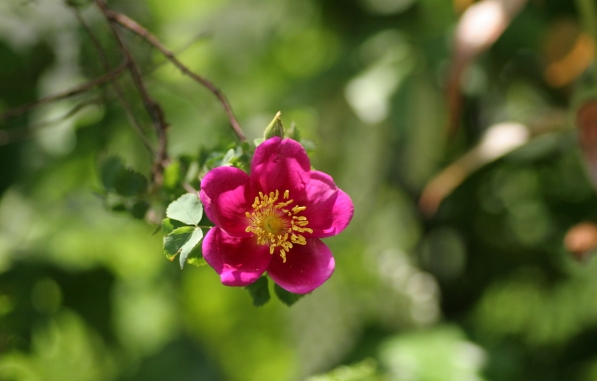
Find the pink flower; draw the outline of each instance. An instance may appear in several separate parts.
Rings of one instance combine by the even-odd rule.
[[[235,167],[219,167],[210,171],[202,181],[200,195],[206,214],[217,225],[207,233],[202,245],[204,259],[220,276],[222,283],[229,286],[246,286],[256,281],[265,271],[280,286],[288,291],[299,294],[309,293],[322,284],[333,274],[335,263],[331,251],[320,239],[338,234],[348,225],[353,215],[353,205],[349,196],[337,187],[330,176],[321,172],[311,170],[309,159],[303,147],[294,140],[275,137],[265,141],[256,149],[252,162],[250,175]]]

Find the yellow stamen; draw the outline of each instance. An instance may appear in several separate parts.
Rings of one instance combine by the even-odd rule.
[[[270,254],[273,254],[276,248],[279,247],[280,255],[284,264],[286,261],[286,255],[294,245],[292,244],[306,245],[306,240],[304,236],[298,233],[312,233],[314,230],[304,227],[308,225],[307,217],[296,215],[305,210],[306,206],[300,206],[296,205],[289,210],[285,208],[294,203],[294,199],[290,199],[290,194],[289,190],[285,190],[283,194],[283,199],[288,201],[278,202],[279,196],[279,190],[274,191],[267,195],[260,192],[252,205],[253,211],[244,213],[249,220],[249,224],[245,231],[253,233],[256,237],[258,244],[265,245],[269,245]]]

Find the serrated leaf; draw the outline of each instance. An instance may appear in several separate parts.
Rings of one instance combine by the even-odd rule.
[[[166,211],[167,217],[184,223],[190,225],[197,225],[201,219],[203,214],[203,207],[197,195],[192,193],[188,193],[183,195],[169,205]]]
[[[107,191],[114,191],[115,184],[118,180],[121,173],[125,168],[121,158],[114,156],[103,161],[100,168],[100,175],[102,183],[104,187]]]
[[[141,174],[132,170],[128,169],[124,169],[120,171],[114,184],[114,190],[119,194],[123,196],[128,197],[139,195],[145,193],[147,189],[147,179]]]
[[[284,289],[277,284],[275,284],[274,287],[274,291],[279,300],[281,301],[288,306],[290,306],[297,302],[297,301],[305,295],[301,294],[295,294],[288,291]]]
[[[166,257],[171,261],[179,254],[182,248],[188,240],[195,229],[194,227],[190,226],[184,226],[173,230],[168,236],[164,237],[163,246]]]
[[[253,306],[257,307],[261,306],[267,303],[270,299],[270,295],[268,285],[268,280],[266,276],[261,276],[258,280],[251,284],[245,287],[249,292],[253,300]]]
[[[181,248],[179,260],[181,269],[183,269],[185,263],[189,254],[201,240],[203,237],[203,232],[201,228],[196,228],[192,233],[188,240]]]
[[[165,236],[169,235],[174,230],[180,227],[186,226],[185,224],[179,221],[168,218],[164,218],[162,222],[162,230]]]

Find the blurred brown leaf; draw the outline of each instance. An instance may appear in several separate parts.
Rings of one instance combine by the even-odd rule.
[[[569,84],[586,70],[593,61],[595,54],[595,43],[593,39],[589,34],[582,32],[575,20],[564,19],[553,24],[546,36],[545,47],[545,56],[547,64],[544,74],[546,80],[549,85],[553,87],[562,87]]]
[[[597,99],[592,99],[587,101],[578,109],[577,114],[576,122],[579,129],[579,133],[580,145],[584,155],[585,161],[588,167],[590,177],[594,186],[597,186]]]
[[[582,222],[569,229],[564,238],[564,245],[567,250],[572,253],[575,259],[579,261],[583,261],[587,260],[592,251],[597,247],[597,224],[590,222]]]

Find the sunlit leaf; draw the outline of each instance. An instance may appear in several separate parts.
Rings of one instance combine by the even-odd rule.
[[[180,266],[182,270],[189,254],[201,240],[203,237],[203,232],[201,228],[195,228],[195,229],[190,236],[186,242],[181,248],[180,255]]]
[[[183,222],[189,225],[197,225],[201,219],[203,214],[203,207],[197,195],[192,193],[188,193],[183,195],[169,205],[166,211],[167,217]]]
[[[190,265],[197,267],[201,267],[206,265],[207,263],[205,260],[205,259],[197,257],[190,257],[188,258],[187,259],[187,263]]]
[[[183,246],[185,245],[193,233],[195,228],[191,226],[183,226],[172,231],[168,236],[164,237],[163,248],[164,246],[164,253],[168,259],[172,261],[181,251]]]

